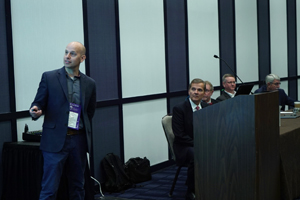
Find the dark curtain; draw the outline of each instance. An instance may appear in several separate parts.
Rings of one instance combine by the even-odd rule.
[[[41,187],[41,183],[43,171],[43,158],[42,153],[39,149],[39,143],[35,142],[16,142],[12,143],[4,143],[3,148],[2,156],[3,170],[3,183],[2,200],[22,199],[23,200],[38,200]],[[67,180],[65,173],[63,173],[57,196],[57,200],[68,200]],[[88,168],[87,169],[85,174],[86,180],[85,188],[86,192],[85,200],[90,200],[94,199],[94,192],[93,183],[90,178],[90,174]]]

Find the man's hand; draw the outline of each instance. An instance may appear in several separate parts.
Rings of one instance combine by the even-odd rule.
[[[29,112],[30,114],[33,118],[37,118],[41,116],[42,114],[42,110],[38,110],[40,109],[36,106],[32,106],[34,107],[30,108]]]

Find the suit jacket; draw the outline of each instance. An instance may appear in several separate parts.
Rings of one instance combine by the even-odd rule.
[[[216,99],[211,98],[211,104],[207,103],[209,105],[218,103],[220,101],[214,100]]]
[[[281,110],[285,111],[285,105],[291,106],[294,107],[294,104],[295,100],[294,100],[288,96],[287,95],[283,89],[278,88],[279,96],[279,106],[280,104],[282,106]],[[261,93],[268,92],[267,89],[266,85],[263,85],[263,86],[256,90],[255,91],[254,93]]]
[[[62,148],[65,142],[68,126],[69,111],[70,107],[68,97],[68,91],[65,67],[59,69],[43,73],[36,96],[31,106],[36,106],[41,109],[44,115],[43,131],[41,139],[40,148],[41,150],[51,152],[59,152]],[[91,122],[95,111],[96,103],[96,88],[94,80],[82,73],[80,73],[81,111],[82,119],[86,133],[89,150],[91,149],[91,137],[92,131]],[[38,118],[32,119],[37,120]]]
[[[232,97],[229,95],[224,91],[222,91],[222,94],[216,99],[218,102],[229,99]]]
[[[172,126],[173,132],[175,136],[174,143],[174,150],[176,155],[176,159],[181,165],[185,158],[185,157],[187,149],[186,147],[192,147],[194,146],[193,125],[193,112],[189,99],[186,99],[185,101],[175,106],[174,106],[173,110],[172,119]],[[201,102],[201,105],[202,109],[209,105],[205,102]]]

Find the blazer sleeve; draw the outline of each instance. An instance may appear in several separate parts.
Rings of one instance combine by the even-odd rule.
[[[43,111],[43,113],[44,115],[45,107],[47,104],[48,89],[47,82],[47,78],[46,73],[43,73],[40,83],[38,88],[37,93],[33,102],[32,103],[30,108],[34,106],[37,106],[39,109]],[[32,118],[33,120],[37,120],[39,118]]]
[[[96,107],[96,87],[95,82],[93,82],[92,87],[92,91],[90,100],[88,104],[87,110],[87,114],[90,121],[92,121],[92,119],[94,115]]]
[[[287,95],[284,90],[282,90],[282,94],[284,97],[284,104],[289,106],[294,107],[294,104],[295,100],[294,100],[288,96]]]

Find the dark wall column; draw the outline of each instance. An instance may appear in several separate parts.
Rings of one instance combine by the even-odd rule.
[[[224,60],[225,60],[235,73],[236,73],[236,48],[235,37],[236,39],[235,32],[235,7],[234,0],[219,0],[218,6],[219,8],[219,30],[220,52],[220,57]],[[222,76],[227,73],[233,74],[233,72],[227,67],[225,63],[220,61],[220,85],[222,85]]]
[[[271,71],[270,60],[270,17],[269,4],[269,0],[257,0],[257,10],[258,15],[257,20],[258,18],[258,50],[259,56],[258,54],[259,62],[259,75],[260,85],[264,84],[264,81],[267,74],[270,74]]]
[[[287,3],[287,34],[288,38],[287,43],[288,41],[288,77],[290,78],[288,82],[288,95],[292,98],[296,100],[298,99],[298,90],[297,69],[297,30],[296,21],[297,17],[296,10],[296,1],[292,0],[288,0]]]

